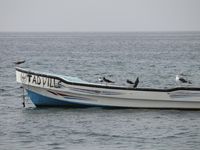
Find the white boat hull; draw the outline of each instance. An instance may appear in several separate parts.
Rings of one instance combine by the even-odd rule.
[[[185,87],[170,89],[133,89],[125,87],[108,86],[102,85],[93,84],[82,81],[78,83],[66,80],[66,78],[59,76],[48,74],[44,74],[36,72],[28,71],[17,67],[16,73],[17,81],[20,82],[27,91],[29,96],[33,103],[37,106],[50,106],[83,107],[93,106],[98,107],[113,107],[136,108],[168,108],[173,109],[177,108],[182,109],[200,109],[200,88],[189,88]]]

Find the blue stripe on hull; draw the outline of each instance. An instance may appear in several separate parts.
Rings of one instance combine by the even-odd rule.
[[[42,95],[32,91],[28,90],[27,91],[28,95],[35,106],[39,107],[40,106],[53,106],[58,107],[56,106],[65,107],[87,107],[87,105],[83,105],[69,102],[64,101],[52,98],[45,96]]]
[[[80,107],[78,108],[83,107],[105,107],[112,108],[110,107],[114,108],[112,106],[96,105],[90,104],[86,104],[76,103],[64,101],[48,97],[29,90],[27,90],[28,95],[35,106],[40,107],[44,106],[59,107]]]

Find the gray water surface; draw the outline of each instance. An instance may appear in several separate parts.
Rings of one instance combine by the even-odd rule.
[[[181,32],[179,33],[0,33],[0,141],[0,149],[4,150],[17,149],[15,150],[36,149],[40,150],[47,149],[84,149],[82,150],[108,149],[112,150],[117,149],[127,150],[132,149],[150,150],[148,149],[163,150],[175,149],[178,150],[190,149],[195,150],[200,148],[200,111],[184,110],[124,109],[84,108],[35,108],[30,101],[26,102],[26,108],[22,108],[22,90],[19,85],[15,81],[15,66],[13,62],[20,60],[27,60],[20,66],[36,70],[79,77],[84,80],[91,82],[98,82],[98,77],[105,76],[115,81],[120,85],[126,85],[126,79],[130,79],[134,81],[136,77],[140,78],[139,87],[165,88],[175,87],[175,74],[181,74],[186,78],[192,81],[192,86],[200,86],[200,32]]]

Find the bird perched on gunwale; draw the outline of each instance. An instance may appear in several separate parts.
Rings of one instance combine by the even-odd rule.
[[[104,77],[100,77],[98,78],[99,82],[114,83],[114,81],[112,81]]]
[[[133,88],[136,88],[138,86],[139,82],[139,77],[137,77],[135,81],[136,82],[132,82],[132,81],[127,79],[126,82],[129,84],[133,85]]]
[[[133,84],[135,83],[128,79],[125,81],[129,84]]]
[[[181,77],[178,75],[176,75],[176,79],[175,79],[177,83],[185,83],[192,84],[191,81],[187,80],[182,77]]]
[[[139,77],[137,77],[133,87],[136,88],[138,86],[139,82]]]
[[[109,83],[114,83],[114,82],[104,77],[103,76],[103,81]]]

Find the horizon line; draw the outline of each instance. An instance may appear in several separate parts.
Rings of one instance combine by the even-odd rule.
[[[129,30],[131,31],[119,31],[115,30],[117,31],[0,31],[0,33],[175,33],[175,32],[177,33],[186,32],[184,33],[189,32],[200,32],[200,30],[144,30],[136,31],[138,30],[133,31]]]

